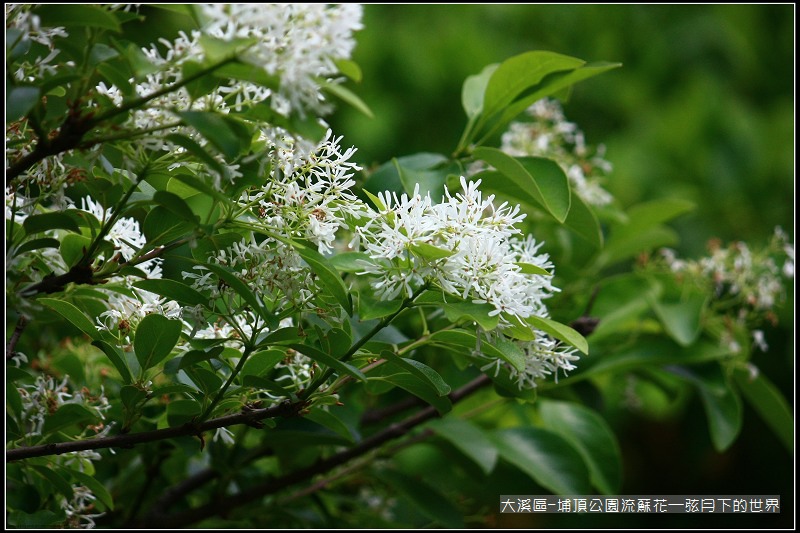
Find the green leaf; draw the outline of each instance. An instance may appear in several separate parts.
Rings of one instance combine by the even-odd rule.
[[[689,211],[695,207],[693,203],[680,199],[671,199],[667,198],[643,203],[632,207],[627,213],[627,221],[623,224],[618,224],[612,227],[604,249],[598,257],[597,262],[599,266],[607,266],[655,248],[675,245],[678,241],[677,233],[661,224]]]
[[[401,159],[393,158],[391,162],[394,165],[396,173],[402,185],[403,190],[411,197],[417,190],[420,195],[424,196],[429,194],[434,196],[443,194],[445,184],[449,175],[461,172],[461,168],[456,164],[451,162],[448,166],[438,162],[430,167],[418,168],[411,168],[400,163]]]
[[[94,340],[100,340],[100,334],[90,319],[74,305],[66,301],[49,298],[38,298],[38,302],[52,309],[66,319],[84,333]]]
[[[462,87],[462,105],[468,118],[471,119],[481,114],[484,104],[484,96],[489,80],[499,66],[499,64],[493,64],[485,67],[479,74],[467,77]]]
[[[297,327],[288,326],[271,331],[261,340],[261,336],[258,344],[262,346],[273,345],[278,345],[282,343],[295,342],[299,342],[302,340]]]
[[[184,369],[190,366],[199,364],[199,363],[213,359],[219,359],[219,355],[223,352],[224,348],[223,346],[215,346],[206,351],[200,350],[190,350],[183,355],[178,366],[179,369]]]
[[[580,364],[578,370],[571,375],[587,376],[608,373],[618,373],[626,370],[652,366],[659,367],[672,364],[693,365],[721,359],[730,355],[729,351],[718,344],[701,340],[690,347],[684,348],[662,335],[657,337],[641,337],[634,346],[621,350],[615,347],[607,352],[596,353],[584,363]]]
[[[490,304],[480,304],[469,302],[457,302],[455,303],[439,304],[448,320],[454,323],[458,323],[464,320],[477,323],[483,330],[488,331],[494,330],[497,326],[499,322],[499,315],[490,316],[489,313],[494,310],[494,306]]]
[[[562,71],[549,74],[541,83],[527,91],[504,110],[500,118],[492,122],[492,131],[496,131],[524,111],[535,102],[543,98],[556,95],[563,90],[568,88],[576,83],[605,72],[620,67],[622,63],[596,62],[582,66],[572,70]]]
[[[515,466],[528,475],[541,486],[555,494],[564,495],[574,495],[591,494],[591,483],[589,473],[582,457],[570,443],[558,434],[542,429],[530,427],[521,427],[511,429],[497,430],[491,436],[501,457]]]
[[[91,344],[97,347],[105,353],[109,360],[119,373],[122,379],[124,384],[131,384],[133,380],[130,370],[122,354],[118,348],[109,344],[102,340],[94,340]]]
[[[70,267],[77,265],[85,255],[91,246],[92,242],[90,238],[77,234],[68,234],[62,239],[60,247],[60,253],[66,264]]]
[[[364,252],[344,252],[331,256],[329,259],[329,264],[337,270],[341,272],[359,272],[363,270],[364,266],[363,262],[365,261],[369,263],[371,262],[368,254]]]
[[[134,351],[143,371],[152,368],[166,358],[178,342],[181,332],[181,321],[171,319],[159,314],[149,314],[142,319],[136,329],[134,340]]]
[[[514,263],[519,267],[522,274],[531,275],[541,275],[551,277],[553,274],[547,270],[534,264],[519,262]]]
[[[648,228],[654,227],[695,209],[696,205],[692,202],[679,198],[663,198],[634,205],[626,213],[628,219],[627,223],[614,228],[614,238],[628,237]]]
[[[359,300],[359,316],[362,321],[371,320],[391,315],[400,310],[404,300],[373,300],[366,296],[362,296]]]
[[[219,85],[219,80],[215,75],[216,73],[207,73],[192,81],[186,84],[185,87],[191,98],[198,99],[214,91]],[[194,61],[185,61],[181,66],[182,79],[186,79],[195,76],[206,70],[206,66],[201,63]]]
[[[77,26],[86,26],[120,32],[121,28],[118,21],[109,11],[99,6],[84,4],[45,4],[37,8],[36,13],[40,16],[42,27]]]
[[[347,374],[363,382],[367,381],[366,376],[357,368],[345,362],[341,361],[317,348],[303,344],[293,343],[287,346],[292,348],[316,361],[336,370],[342,373]]]
[[[592,409],[574,403],[546,400],[541,400],[540,405],[540,413],[547,428],[567,440],[579,453],[588,467],[592,483],[601,493],[611,495],[619,493],[622,479],[622,461],[620,448],[616,437],[604,419]]]
[[[406,370],[399,367],[391,362],[388,362],[370,372],[370,382],[366,390],[373,390],[377,383],[387,383],[403,389],[433,406],[442,415],[452,410],[452,404],[448,396],[440,396],[438,392],[430,383],[429,379],[419,377]]]
[[[497,463],[498,453],[495,445],[477,425],[465,420],[449,417],[428,422],[429,427],[440,436],[449,442],[471,460],[487,475],[491,473]]]
[[[221,176],[225,175],[224,169],[218,161],[201,145],[186,135],[180,134],[170,134],[166,136],[166,140],[184,148],[191,154],[195,156],[199,161],[206,164],[215,172]]]
[[[40,88],[31,86],[18,86],[10,89],[7,94],[6,99],[6,107],[7,111],[6,120],[6,125],[27,115],[39,101],[40,97]]]
[[[197,225],[200,223],[199,218],[181,197],[171,192],[158,190],[154,193],[153,198],[154,201],[182,219],[187,221],[192,224]]]
[[[119,57],[119,52],[110,46],[100,43],[95,43],[91,49],[89,59],[89,65],[95,66],[115,58]]]
[[[745,369],[737,368],[733,374],[734,381],[748,402],[775,434],[790,454],[794,449],[794,418],[790,405],[775,385],[761,371],[754,377]]]
[[[197,416],[201,414],[201,405],[196,401],[192,399],[183,399],[172,401],[167,405],[167,419],[171,427],[176,427],[188,422]]]
[[[380,210],[385,210],[387,206],[381,205],[379,199],[373,195],[385,191],[399,194],[404,191],[409,194],[413,193],[415,183],[420,181],[419,177],[423,177],[420,187],[421,194],[425,194],[425,187],[441,187],[442,183],[435,185],[427,183],[428,178],[420,175],[425,171],[430,171],[445,166],[449,159],[442,154],[422,152],[393,159],[383,164],[370,175],[364,186],[363,190],[367,195]],[[402,181],[398,169],[402,168],[405,174]],[[442,180],[437,172],[437,179]]]
[[[207,34],[202,34],[199,39],[199,43],[206,55],[206,59],[214,63],[232,57],[236,55],[247,47],[257,42],[256,38],[237,38],[223,39],[211,36]]]
[[[650,292],[648,299],[654,311],[663,324],[666,331],[676,342],[683,346],[689,346],[695,342],[701,333],[702,325],[702,318],[709,300],[709,296],[700,291],[696,290],[683,295],[679,301],[666,301],[654,298]]]
[[[72,500],[74,493],[71,484],[57,471],[50,466],[38,465],[31,465],[32,469],[44,479],[54,489],[62,495],[66,497],[68,501]]]
[[[212,112],[194,111],[178,111],[177,113],[185,124],[195,129],[216,148],[230,160],[235,159],[242,147],[239,137],[233,130],[229,124],[221,115]]]
[[[171,188],[172,184],[172,180],[176,180],[208,196],[212,197],[216,200],[225,204],[229,204],[232,200],[201,180],[189,175],[178,172],[170,175],[171,178],[167,188]]]
[[[291,244],[316,275],[322,285],[336,300],[351,317],[353,313],[351,298],[348,291],[338,272],[329,264],[328,260],[317,251],[306,246],[292,242]]]
[[[279,89],[280,85],[280,80],[279,76],[271,75],[259,66],[245,63],[235,62],[223,66],[215,70],[213,74],[218,78],[238,80],[252,83],[275,90]]]
[[[525,320],[534,327],[541,330],[555,338],[565,342],[570,345],[576,348],[588,356],[589,348],[586,339],[579,333],[572,328],[548,318],[534,316],[530,316]]]
[[[327,428],[343,437],[349,442],[355,444],[355,436],[348,426],[339,418],[329,411],[323,409],[318,407],[314,407],[303,417]]]
[[[183,283],[170,279],[164,278],[162,279],[150,279],[134,282],[134,287],[162,296],[175,301],[181,304],[191,306],[202,305],[207,307],[210,299],[191,287]]]
[[[97,414],[81,404],[76,404],[72,403],[62,405],[51,415],[45,418],[44,426],[42,430],[43,434],[50,434],[74,425],[85,425],[98,420]]]
[[[380,199],[379,197],[373,194],[365,188],[363,191],[376,208],[380,211],[386,211],[387,207]]]
[[[147,215],[142,225],[142,231],[147,238],[148,245],[154,247],[173,240],[184,237],[192,232],[195,227],[191,224],[178,218],[165,208],[161,206],[155,206]]]
[[[413,254],[427,261],[431,261],[432,262],[452,256],[456,252],[445,249],[423,242],[424,243],[415,243],[411,245],[411,250]]]
[[[400,357],[388,350],[380,354],[392,364],[404,370],[421,379],[435,391],[438,396],[445,396],[451,392],[451,388],[435,370],[421,362],[413,359]]]
[[[526,356],[520,347],[515,343],[498,336],[493,345],[503,354],[502,359],[511,364],[514,368],[520,372],[524,371],[526,367]]]
[[[59,248],[60,244],[59,240],[52,238],[42,238],[38,239],[33,239],[25,242],[19,246],[14,251],[14,256],[17,256],[23,253],[34,250],[46,248]]]
[[[286,357],[286,351],[275,349],[268,349],[270,350],[259,351],[250,355],[244,365],[241,372],[242,376],[262,376],[268,371],[272,369]]]
[[[230,287],[252,308],[253,312],[267,319],[268,314],[263,304],[258,296],[242,281],[233,273],[224,267],[211,263],[204,263],[203,266],[213,272]]]
[[[484,116],[489,117],[494,114],[500,112],[528,90],[538,84],[549,74],[556,72],[573,70],[586,64],[579,59],[547,51],[532,51],[515,56],[504,61],[494,70],[487,84],[483,102]]]
[[[429,338],[429,343],[436,344],[443,344],[447,346],[454,346],[467,349],[466,354],[464,349],[458,349],[459,353],[468,355],[478,348],[484,356],[497,358],[510,364],[519,370],[524,370],[525,366],[524,359],[520,358],[520,352],[500,342],[503,349],[483,340],[479,343],[476,334],[470,331],[459,329],[434,332]]]
[[[28,513],[20,511],[11,511],[8,515],[8,523],[19,528],[26,528],[35,529],[62,525],[67,518],[62,510],[57,514],[48,510],[40,510],[33,513]]]
[[[357,63],[348,59],[338,58],[340,59],[334,59],[334,63],[340,73],[357,83],[361,82],[362,78],[362,71]]]
[[[355,94],[344,86],[324,80],[320,80],[320,85],[323,91],[325,91],[343,101],[369,118],[374,118],[374,115],[368,106]]]
[[[202,392],[209,396],[216,393],[221,390],[223,381],[216,373],[202,367],[194,366],[186,366],[182,368]]]
[[[529,157],[517,158],[508,155],[498,149],[485,147],[479,147],[474,150],[475,157],[491,165],[517,186],[518,190],[524,194],[523,199],[541,206],[559,222],[564,223],[570,210],[571,194],[568,179],[559,165],[550,159]],[[484,180],[482,184],[483,189],[503,191],[503,184],[491,182]]]
[[[148,393],[138,386],[130,385],[125,385],[120,390],[120,398],[124,407],[131,412],[135,412],[138,408],[138,406],[148,400]]]
[[[114,509],[113,499],[110,493],[102,483],[95,478],[83,472],[73,470],[69,470],[74,479],[91,490],[91,491],[101,503],[105,505],[107,509],[112,510]]]
[[[184,384],[174,384],[153,389],[152,394],[153,397],[159,398],[165,395],[180,394],[191,394],[197,391],[196,389],[188,385]]]
[[[284,398],[291,398],[294,394],[275,381],[274,381],[258,375],[249,374],[243,376],[242,380],[243,386],[258,389],[262,389],[267,391],[274,395],[277,395]]]
[[[422,481],[395,470],[382,470],[379,475],[380,479],[398,491],[414,505],[419,511],[432,520],[448,529],[462,529],[464,524],[461,512],[447,499],[443,495],[428,484]]]
[[[719,364],[713,363],[696,367],[690,370],[684,367],[671,367],[670,370],[687,381],[695,385],[700,395],[707,416],[712,443],[718,452],[723,452],[731,446],[737,437],[741,429],[743,415],[741,401],[736,391],[731,387],[722,371]]]
[[[111,63],[103,63],[98,66],[97,69],[101,76],[120,90],[124,96],[130,96],[134,92],[134,88],[129,80],[133,78],[131,71],[127,69],[124,63],[118,61]]]
[[[23,223],[23,228],[25,229],[26,235],[30,235],[50,230],[59,229],[65,229],[76,233],[80,233],[80,229],[75,221],[69,216],[60,212],[51,212],[37,215],[32,215],[26,218]]]
[[[578,194],[572,194],[571,199],[570,209],[564,224],[565,226],[587,242],[596,248],[602,248],[604,240],[600,224],[594,212]]]

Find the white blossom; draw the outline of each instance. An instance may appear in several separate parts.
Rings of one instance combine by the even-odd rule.
[[[586,144],[583,132],[574,123],[567,121],[559,102],[553,99],[541,99],[530,106],[527,112],[533,122],[512,122],[501,138],[501,149],[508,154],[517,157],[533,156],[553,159],[562,167],[574,191],[588,204],[599,206],[608,204],[614,199],[600,184],[601,180],[611,172],[612,166],[604,157],[606,148],[602,145],[591,147]]]

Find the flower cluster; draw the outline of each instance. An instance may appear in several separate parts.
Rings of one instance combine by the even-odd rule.
[[[576,124],[566,120],[561,106],[557,100],[543,99],[534,103],[526,112],[532,118],[532,122],[512,122],[502,137],[502,150],[510,155],[518,157],[526,156],[545,157],[555,160],[565,172],[574,190],[587,204],[599,206],[609,204],[613,197],[599,184],[612,170],[611,164],[604,159],[605,147],[601,145],[594,147],[586,144],[583,133]]]
[[[111,407],[102,389],[99,395],[94,396],[86,389],[70,392],[69,377],[65,376],[59,383],[53,376],[38,375],[35,382],[29,385],[24,385],[18,388],[22,406],[21,421],[27,425],[26,435],[41,435],[46,418],[56,412],[64,404],[76,404],[84,406],[102,420],[106,419],[103,413]],[[94,426],[94,433],[105,435],[110,427],[100,424],[104,427]]]
[[[515,227],[526,216],[518,211],[520,206],[494,205],[494,195],[484,198],[479,188],[481,180],[470,182],[461,177],[462,192],[453,195],[447,188],[441,203],[434,204],[429,195],[422,196],[416,188],[413,196],[379,193],[379,211],[370,211],[364,224],[356,229],[359,244],[370,258],[361,273],[371,277],[371,285],[381,299],[409,296],[426,284],[437,286],[447,294],[479,304],[489,304],[492,309],[488,314],[499,318],[497,331],[486,333],[488,337],[503,336],[503,330],[532,316],[547,317],[548,311],[544,301],[559,290],[552,285],[552,265],[548,255],[539,251],[542,245],[530,236],[522,238],[520,230]],[[535,381],[562,370],[572,370],[575,350],[552,339],[540,331],[535,331],[535,340],[516,343],[526,356],[526,368],[521,372],[476,350],[477,356],[488,361],[483,370],[505,366],[521,388],[537,386]]]
[[[241,56],[244,60],[263,69],[267,74],[281,79],[277,91],[264,93],[263,89],[246,83],[231,84],[225,91],[228,97],[233,96],[236,107],[246,102],[261,101],[266,96],[271,97],[271,107],[286,117],[293,111],[304,114],[306,108],[321,116],[330,111],[320,90],[320,83],[334,78],[338,72],[335,60],[349,58],[355,46],[353,33],[361,28],[362,7],[356,4],[206,4],[198,6],[203,17],[208,21],[203,30],[208,35],[230,41],[235,39],[254,40],[255,44],[247,48]]]
[[[18,64],[17,70],[12,73],[16,81],[33,81],[48,75],[55,75],[59,67],[53,60],[61,53],[55,44],[55,38],[64,38],[69,36],[64,27],[43,27],[39,17],[30,11],[35,4],[5,4],[7,47],[12,56],[25,54],[26,61]],[[32,54],[28,47],[35,47],[36,51]],[[62,62],[61,66],[70,66]],[[35,59],[27,59],[35,56]]]
[[[429,195],[421,196],[417,188],[412,196],[381,193],[378,197],[382,205],[378,211],[370,211],[366,223],[357,229],[360,244],[372,261],[365,266],[364,274],[373,275],[372,286],[382,299],[392,299],[401,294],[409,296],[425,283],[435,283],[445,292],[478,303],[489,303],[494,309],[491,314],[524,318],[532,315],[543,316],[547,311],[542,301],[555,292],[550,276],[523,273],[524,265],[531,264],[542,269],[552,268],[547,255],[537,253],[541,244],[530,237],[526,240],[519,239],[521,231],[514,226],[525,217],[516,206],[493,204],[494,194],[484,198],[479,188],[480,180],[468,183],[462,176],[461,181],[463,192],[452,195],[447,189],[441,203],[434,204]]]
[[[681,279],[709,287],[715,306],[723,311],[728,318],[728,325],[721,335],[721,343],[735,353],[741,351],[741,344],[734,333],[735,328],[743,328],[750,331],[752,343],[764,352],[767,348],[763,331],[754,327],[764,319],[776,321],[774,309],[785,298],[786,281],[794,277],[794,247],[783,230],[777,227],[769,245],[761,249],[751,249],[746,243],[739,241],[723,246],[717,239],[709,242],[710,255],[696,261],[679,259],[673,250],[663,249],[661,255],[669,270]]]
[[[192,135],[191,129],[181,126],[174,110],[215,111],[224,114],[266,104],[278,115],[288,117],[294,114],[304,118],[309,110],[316,116],[322,116],[331,110],[321,90],[323,84],[339,82],[337,60],[348,59],[355,45],[353,32],[361,28],[362,6],[350,4],[333,5],[317,4],[200,4],[195,7],[204,27],[187,34],[181,31],[174,41],[161,40],[142,50],[156,70],[135,86],[137,96],[146,97],[182,81],[187,64],[199,64],[208,58],[205,38],[217,39],[229,43],[242,43],[237,58],[260,69],[265,78],[276,81],[268,83],[231,79],[204,95],[193,97],[187,87],[182,87],[153,99],[146,107],[134,111],[130,127],[136,131],[150,133],[137,142],[155,150],[183,150],[165,139],[167,134],[179,132]],[[301,140],[280,127],[260,124],[261,134],[269,148],[279,148],[287,143],[293,145],[302,144]],[[120,88],[100,83],[96,91],[117,107],[124,101]],[[238,165],[228,165],[219,154],[211,150],[226,175],[214,177],[218,181],[223,177],[231,180],[238,176]]]
[[[239,200],[241,206],[252,210],[264,227],[289,239],[307,239],[316,245],[320,253],[332,252],[337,231],[348,226],[347,220],[364,212],[364,204],[349,190],[355,183],[353,176],[361,168],[350,160],[356,151],[353,147],[343,151],[340,146],[341,137],[333,137],[330,128],[315,149],[308,154],[297,154],[289,147],[283,148],[276,156],[275,165],[277,170],[267,177],[263,186],[246,192]]]

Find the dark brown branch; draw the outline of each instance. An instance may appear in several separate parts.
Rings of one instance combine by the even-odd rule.
[[[358,445],[321,460],[310,466],[249,488],[245,492],[211,502],[203,506],[167,516],[159,515],[152,515],[143,523],[135,526],[165,529],[184,527],[217,515],[225,514],[234,509],[298,483],[312,479],[314,476],[328,472],[367,452],[380,446],[386,442],[403,436],[416,427],[438,416],[436,409],[429,406],[398,423],[393,424],[381,431],[361,441]],[[449,395],[451,402],[456,403],[491,382],[487,375],[482,375]]]
[[[7,345],[7,349],[6,354],[7,361],[11,359],[15,354],[15,348],[18,341],[27,323],[27,319],[23,316],[20,317],[11,336]]]
[[[86,450],[112,448],[128,448],[137,444],[175,438],[183,436],[199,435],[205,431],[240,424],[245,424],[261,428],[260,421],[269,418],[296,416],[306,406],[306,402],[293,402],[287,402],[270,408],[247,410],[240,413],[228,415],[197,424],[189,423],[182,426],[138,433],[117,435],[109,437],[60,443],[56,443],[12,449],[6,451],[6,461],[9,462],[28,458],[60,454]]]
[[[69,283],[84,284],[93,284],[93,271],[90,266],[78,264],[74,266],[67,272],[57,276],[52,274],[47,276],[38,283],[29,287],[23,291],[23,295],[28,296],[32,296],[36,294],[47,294],[61,292]]]

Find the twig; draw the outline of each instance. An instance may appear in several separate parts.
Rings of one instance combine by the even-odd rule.
[[[15,354],[15,348],[18,341],[27,323],[27,319],[21,315],[10,338],[7,346],[7,350],[6,355],[7,361],[13,358]]]
[[[306,405],[306,401],[292,402],[287,401],[277,406],[263,409],[255,409],[225,416],[199,423],[189,423],[176,427],[130,434],[124,434],[101,438],[60,443],[55,443],[11,449],[6,451],[6,462],[14,461],[28,458],[53,455],[85,450],[111,448],[128,448],[138,444],[191,435],[199,435],[205,431],[240,424],[244,424],[261,427],[260,420],[270,418],[296,416]]]

